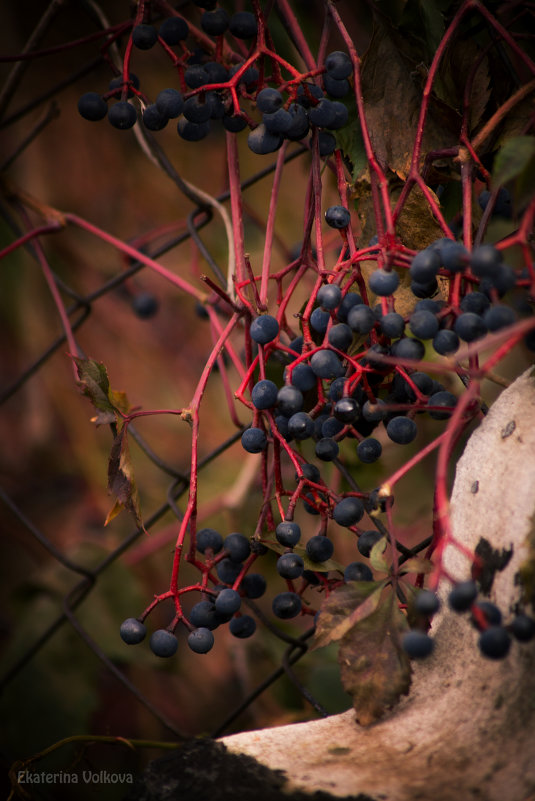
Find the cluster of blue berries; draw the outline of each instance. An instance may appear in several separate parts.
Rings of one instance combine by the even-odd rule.
[[[325,60],[323,87],[311,82],[290,82],[286,89],[286,97],[276,89],[260,84],[260,73],[255,63],[227,64],[213,60],[201,49],[197,48],[193,54],[184,54],[185,63],[181,64],[185,92],[174,88],[164,88],[152,103],[142,102],[141,122],[149,131],[161,131],[170,120],[177,119],[177,132],[186,141],[199,141],[207,136],[214,121],[220,121],[228,131],[236,133],[249,127],[248,146],[255,154],[269,154],[280,148],[284,140],[303,141],[312,129],[317,129],[320,156],[331,155],[336,147],[334,132],[348,123],[348,108],[339,100],[350,91],[349,77],[353,68],[348,55],[340,51],[331,52]],[[87,120],[98,121],[106,117],[113,127],[123,130],[132,128],[137,122],[136,108],[128,99],[136,95],[144,100],[137,75],[130,73],[113,78],[105,95],[90,91],[81,96],[78,103],[79,114]],[[244,10],[229,16],[225,10],[206,1],[196,4],[205,9],[200,24],[205,33],[216,39],[229,33],[237,39],[250,40],[256,38],[258,25],[255,15]],[[178,15],[164,20],[159,27],[146,23],[135,25],[131,33],[132,45],[139,50],[148,50],[158,43],[168,48],[184,45],[190,33],[187,21]],[[243,108],[235,108],[230,88],[230,80],[241,100],[253,101],[262,119],[256,123]]]
[[[503,624],[502,613],[498,606],[487,600],[478,599],[478,590],[476,582],[471,579],[456,584],[448,595],[448,604],[455,613],[462,613],[470,611],[472,624],[479,632],[478,645],[482,655],[490,659],[498,660],[506,657],[510,650],[513,638],[522,643],[535,639],[535,619],[522,612],[518,612],[507,626]],[[430,620],[440,608],[440,602],[436,594],[428,590],[422,590],[415,598],[413,612],[417,617],[421,627],[412,629],[404,635],[402,643],[404,649],[410,658],[421,659],[428,657],[434,651],[434,639],[427,634],[426,629]]]

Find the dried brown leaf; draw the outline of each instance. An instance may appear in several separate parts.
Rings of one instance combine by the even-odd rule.
[[[374,612],[380,601],[386,582],[364,581],[351,581],[334,590],[323,602],[317,624],[314,641],[313,648],[323,647],[342,638],[358,622]]]
[[[127,427],[123,426],[115,438],[110,454],[108,466],[108,490],[115,496],[116,501],[106,520],[107,525],[123,508],[131,513],[139,527],[144,529],[140,511],[138,494],[133,471],[129,450],[127,432]]]

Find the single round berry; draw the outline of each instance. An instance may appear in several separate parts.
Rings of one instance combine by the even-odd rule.
[[[343,298],[337,310],[336,316],[340,322],[346,323],[348,314],[351,308],[357,305],[363,305],[363,298],[357,293],[348,292]]]
[[[134,106],[126,101],[118,101],[108,109],[108,122],[114,127],[121,130],[126,130],[133,127],[137,120],[137,115]]]
[[[442,390],[431,395],[428,400],[427,406],[451,407],[455,407],[457,401],[457,397],[448,391]],[[429,415],[434,419],[441,420],[451,418],[452,411],[447,411],[443,412],[437,411],[429,411]]]
[[[339,324],[332,326],[328,333],[328,341],[331,346],[346,353],[353,340],[353,331],[346,323],[340,323]]]
[[[251,338],[258,344],[264,345],[274,340],[277,336],[279,332],[279,325],[275,317],[266,314],[258,317],[251,323],[250,330]]]
[[[484,336],[487,332],[487,328],[482,318],[478,314],[471,312],[466,312],[458,316],[453,326],[455,333],[463,340],[467,342],[471,342]]]
[[[333,51],[326,56],[325,63],[325,67],[329,75],[336,80],[341,80],[349,77],[353,71],[352,63],[350,58],[344,51]]]
[[[362,408],[362,417],[369,422],[379,422],[387,416],[387,411],[383,408],[385,405],[385,401],[381,399],[377,399],[374,403],[368,400],[364,404]]]
[[[342,229],[348,226],[350,222],[350,212],[344,206],[336,205],[328,208],[325,213],[325,218],[328,225],[336,229]]]
[[[511,632],[516,639],[521,642],[527,642],[535,637],[535,620],[524,613],[518,613],[512,621],[510,628]]]
[[[196,123],[192,122],[183,116],[178,122],[177,127],[177,131],[180,137],[184,140],[193,142],[200,141],[206,137],[210,131],[210,125],[209,121],[202,123]]]
[[[306,543],[306,552],[308,556],[313,562],[320,563],[326,561],[332,557],[334,550],[334,546],[331,540],[327,536],[321,535],[315,535]]]
[[[161,114],[170,119],[177,118],[182,112],[184,105],[183,97],[180,92],[172,88],[168,88],[160,91],[156,98],[155,104]]]
[[[394,442],[398,444],[408,444],[416,438],[417,432],[417,427],[415,422],[409,418],[402,416],[396,416],[388,422],[386,429],[388,437]]]
[[[254,599],[260,598],[265,594],[267,587],[267,582],[263,575],[256,573],[249,573],[243,578],[240,586],[247,598]]]
[[[156,297],[149,293],[140,293],[132,298],[131,304],[133,310],[138,317],[142,319],[148,319],[154,317],[158,311],[159,307],[159,303]]]
[[[205,32],[211,36],[219,36],[225,33],[229,25],[229,17],[226,11],[222,8],[218,8],[212,11],[205,11],[201,18],[201,27]]]
[[[314,429],[314,421],[306,412],[298,412],[289,417],[288,424],[289,432],[295,439],[300,441],[308,438],[312,436]]]
[[[458,335],[453,331],[449,329],[443,329],[438,331],[433,340],[432,344],[435,351],[441,355],[449,355],[456,352],[458,350],[460,342]]]
[[[275,532],[277,540],[280,544],[286,547],[294,547],[299,542],[301,535],[301,530],[299,525],[292,521],[284,521],[279,523]]]
[[[194,627],[207,628],[211,630],[216,629],[220,623],[213,601],[204,600],[197,603],[191,608],[189,615],[189,620]]]
[[[360,521],[364,514],[364,504],[359,498],[353,497],[345,497],[335,505],[333,512],[333,518],[339,525],[347,527],[354,525]]]
[[[282,578],[289,579],[294,579],[298,578],[302,575],[304,568],[304,563],[302,557],[294,553],[285,553],[280,556],[277,561],[276,566],[277,571]]]
[[[108,112],[108,107],[106,102],[97,92],[87,92],[79,98],[77,107],[80,114],[84,119],[91,121],[98,121],[104,118]]]
[[[212,110],[212,106],[208,98],[207,94],[191,96],[185,101],[183,111],[184,117],[190,122],[198,124],[207,122],[210,118]]]
[[[429,635],[422,631],[414,629],[404,634],[402,640],[402,646],[404,650],[411,659],[423,659],[429,656],[432,652],[434,648],[434,641]]]
[[[331,317],[329,312],[319,307],[314,309],[310,317],[310,324],[314,331],[322,335],[326,333]]]
[[[343,397],[334,404],[333,414],[336,419],[344,423],[351,423],[357,420],[360,413],[360,409],[359,405],[355,399],[351,397]]]
[[[286,385],[277,392],[277,407],[279,412],[286,417],[290,417],[301,410],[303,405],[303,394],[297,387],[290,385]]]
[[[194,64],[189,66],[184,75],[185,81],[187,86],[192,89],[200,88],[210,82],[209,76],[205,69],[204,65],[200,64]]]
[[[158,37],[157,29],[152,25],[144,24],[135,25],[132,31],[132,42],[137,49],[146,50],[151,49],[156,44]]]
[[[481,600],[476,602],[471,606],[472,622],[478,629],[483,630],[490,626],[499,626],[502,622],[502,614],[500,609],[493,603],[489,601]]]
[[[273,407],[277,403],[278,389],[276,384],[268,379],[264,379],[257,382],[254,386],[251,393],[251,400],[256,409],[265,410]]]
[[[410,276],[413,281],[420,284],[428,284],[434,280],[440,266],[440,258],[437,252],[431,248],[426,248],[416,254],[412,261],[410,268]]]
[[[263,113],[262,121],[268,131],[277,134],[284,135],[292,128],[293,119],[289,112],[282,108],[270,114]]]
[[[308,133],[310,128],[308,116],[304,108],[300,105],[296,103],[292,103],[288,108],[288,112],[292,120],[291,128],[286,133],[286,138],[292,141],[297,141],[303,139]]]
[[[488,297],[483,292],[473,291],[463,297],[460,303],[460,307],[463,312],[471,312],[482,316],[490,306],[490,302]]]
[[[317,379],[310,365],[303,363],[298,363],[293,369],[291,375],[291,385],[297,389],[302,393],[306,392],[316,387]],[[295,411],[299,411],[300,409],[295,409]]]
[[[315,375],[320,378],[330,379],[343,376],[345,371],[338,357],[333,351],[326,349],[321,349],[312,355],[310,361],[310,365]]]
[[[145,637],[147,632],[146,627],[142,622],[135,618],[129,618],[124,620],[120,627],[120,635],[122,640],[129,645],[139,644]]]
[[[153,131],[158,131],[163,129],[167,125],[168,117],[160,112],[159,108],[154,104],[146,106],[142,113],[142,120],[146,129]]]
[[[214,636],[211,630],[207,628],[200,627],[200,628],[195,629],[189,633],[187,640],[189,648],[194,652],[200,654],[204,654],[210,651],[214,644]]]
[[[187,21],[180,17],[169,17],[161,23],[158,33],[165,43],[172,46],[187,38],[189,33],[189,27]]]
[[[253,635],[256,629],[256,621],[249,615],[244,615],[232,618],[229,624],[229,628],[232,635],[238,638],[243,639],[247,638]]]
[[[437,316],[430,311],[423,309],[414,312],[411,316],[409,322],[410,329],[413,334],[420,339],[424,340],[431,339],[437,334],[439,327]]]
[[[436,594],[429,590],[422,590],[417,595],[414,602],[414,608],[417,613],[428,618],[433,616],[440,608],[440,601]]]
[[[265,433],[261,428],[252,427],[245,430],[241,437],[241,442],[243,449],[250,453],[259,453],[265,450],[267,446],[267,438]]]
[[[333,310],[338,307],[342,299],[342,294],[339,286],[335,284],[324,284],[319,288],[317,295],[317,300],[323,309],[328,310]]]
[[[215,608],[217,612],[223,615],[232,615],[239,610],[241,603],[241,599],[240,595],[236,590],[229,588],[225,588],[219,592],[215,600]]]
[[[359,551],[364,557],[368,558],[373,547],[383,536],[378,530],[368,530],[363,532],[358,539],[357,546]]]
[[[164,629],[160,629],[153,632],[150,638],[150,648],[156,656],[164,658],[172,657],[176,653],[178,646],[178,641],[174,634]]]
[[[450,592],[448,598],[449,605],[455,612],[462,612],[466,611],[471,607],[475,600],[478,592],[476,584],[472,579],[458,583]]]
[[[507,306],[497,304],[490,307],[485,313],[483,319],[488,330],[494,332],[504,328],[515,323],[516,319],[513,309]]]
[[[247,123],[245,119],[237,115],[231,116],[224,114],[222,120],[223,125],[225,129],[232,133],[237,133],[243,130],[247,127]]]
[[[372,273],[369,279],[369,286],[372,292],[379,296],[389,296],[395,292],[399,285],[399,275],[394,271],[388,272],[379,268]]]
[[[353,562],[348,564],[344,571],[344,582],[355,581],[373,581],[373,574],[369,566],[360,562]]]
[[[425,346],[421,340],[410,337],[404,337],[392,343],[391,353],[398,358],[405,359],[421,360],[423,358],[425,351]]]
[[[344,97],[349,93],[350,85],[346,79],[337,80],[328,74],[323,75],[323,85],[326,92],[333,98],[340,98]],[[345,121],[340,127],[347,123],[348,119],[348,113]],[[347,113],[347,107],[343,106],[346,110]]]
[[[224,541],[224,548],[228,553],[231,560],[235,562],[242,562],[250,555],[251,549],[249,539],[242,534],[234,532],[227,536]]]
[[[281,94],[278,90],[272,88],[266,87],[259,92],[256,98],[257,109],[263,113],[272,114],[282,107],[283,102],[283,98]]]
[[[489,626],[480,634],[478,644],[482,654],[489,658],[498,660],[503,658],[508,654],[511,644],[511,637],[505,628],[501,626]]]
[[[349,310],[347,317],[347,323],[353,331],[362,334],[366,334],[370,332],[376,323],[376,319],[373,310],[367,306],[363,305],[356,305]]]
[[[203,528],[197,532],[196,539],[196,546],[198,551],[204,554],[207,550],[211,550],[216,555],[223,547],[223,538],[219,532],[211,528]]]
[[[265,155],[274,152],[280,148],[283,142],[283,137],[279,134],[269,132],[262,122],[253,130],[248,134],[248,146],[251,151],[258,155]]]
[[[469,256],[468,252],[463,244],[449,239],[446,239],[444,245],[439,249],[439,253],[442,264],[446,269],[453,273],[461,272],[467,265],[469,261]]]
[[[257,22],[255,16],[250,12],[242,11],[234,14],[229,21],[229,32],[235,37],[239,39],[247,39],[255,37],[257,33]]]
[[[478,276],[493,276],[499,269],[503,260],[502,252],[498,250],[491,244],[483,244],[474,249],[470,257],[470,266],[473,273]]]
[[[218,562],[216,568],[217,575],[221,582],[225,584],[234,584],[242,570],[243,564],[230,558],[225,558]]]
[[[382,451],[382,445],[378,440],[372,437],[368,437],[360,442],[357,447],[357,455],[360,461],[366,464],[372,464],[380,458]]]
[[[296,593],[287,591],[279,594],[273,598],[272,607],[273,614],[280,619],[290,619],[296,617],[301,612],[302,604],[301,598]]]
[[[339,451],[338,443],[333,439],[329,437],[323,437],[316,443],[315,450],[316,456],[323,461],[331,461],[337,458]]]
[[[327,417],[324,421],[321,426],[321,436],[324,438],[330,438],[334,437],[342,431],[344,427],[344,423],[341,421],[333,417]]]

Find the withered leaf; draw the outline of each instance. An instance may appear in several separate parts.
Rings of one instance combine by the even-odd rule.
[[[373,613],[379,604],[386,580],[380,582],[370,581],[351,581],[334,590],[324,601],[321,608],[314,637],[313,648],[323,647],[344,637],[346,633],[360,621]]]
[[[387,544],[386,537],[382,537],[379,541],[374,544],[370,553],[370,562],[373,569],[382,572],[389,572],[389,566],[384,554]]]
[[[408,657],[401,647],[400,636],[408,627],[404,614],[399,610],[394,593],[390,593],[372,614],[361,620],[346,633],[341,642],[338,658],[341,669],[341,678],[344,688],[352,697],[357,720],[362,725],[367,726],[381,718],[386,710],[394,705],[409,690],[411,670]]]
[[[97,411],[96,415],[91,419],[97,426],[120,421],[120,413],[127,414],[131,407],[125,392],[111,390],[107,370],[104,364],[92,359],[84,359],[72,356],[77,372],[82,393],[87,396]]]
[[[137,525],[144,530],[139,504],[139,500],[129,450],[127,432],[127,427],[123,426],[115,438],[110,454],[108,466],[108,489],[117,499],[105,522],[105,526],[124,509],[131,513]]]
[[[414,573],[429,574],[433,569],[433,563],[429,560],[422,557],[413,557],[404,562],[400,569],[400,573]]]

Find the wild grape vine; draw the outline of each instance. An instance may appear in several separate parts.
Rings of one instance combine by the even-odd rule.
[[[170,600],[175,611],[166,628],[153,630],[149,646],[158,657],[174,656],[184,626],[189,647],[197,653],[210,652],[219,627],[228,623],[232,636],[246,639],[256,632],[255,601],[270,589],[273,615],[281,620],[304,618],[314,627],[316,647],[339,641],[343,683],[352,692],[359,721],[372,722],[410,686],[410,659],[428,656],[434,648],[428,625],[439,606],[434,590],[443,577],[452,583],[450,605],[458,612],[470,610],[484,656],[501,659],[511,647],[511,635],[523,642],[535,634],[529,610],[520,604],[515,619],[503,621],[500,609],[479,597],[477,579],[483,563],[451,531],[448,512],[449,468],[455,447],[486,411],[481,386],[509,352],[535,350],[533,235],[535,142],[530,104],[535,86],[532,40],[522,35],[533,12],[514,3],[433,1],[423,17],[411,1],[400,11],[372,1],[367,6],[372,39],[363,57],[352,38],[359,16],[346,20],[333,0],[313,12],[321,19],[317,52],[313,52],[291,1],[252,1],[245,10],[207,0],[174,7],[163,0],[138,0],[133,18],[109,28],[101,11],[103,56],[114,74],[107,88],[98,86],[80,97],[77,110],[87,121],[133,131],[144,153],[173,180],[191,201],[224,220],[228,255],[226,275],[217,266],[197,284],[75,213],[56,210],[10,186],[28,230],[0,253],[1,258],[32,241],[60,313],[79,384],[97,410],[96,423],[111,425],[114,439],[109,465],[109,485],[117,500],[108,520],[125,507],[142,523],[128,451],[128,426],[143,415],[177,414],[192,429],[188,500],[179,520],[169,586],[120,627],[125,644],[143,642],[152,610]],[[214,343],[190,402],[173,409],[132,410],[125,395],[112,391],[105,365],[82,355],[40,244],[42,237],[74,226],[85,230],[156,272],[198,305],[199,326],[209,324]],[[209,421],[200,419],[208,382],[216,381],[245,453],[256,454],[260,495],[255,530],[220,533],[198,517],[199,444],[210,437]],[[260,160],[276,153],[261,263],[254,263],[248,254],[240,160],[241,139]],[[435,457],[435,487],[429,537],[409,548],[396,524],[397,486],[418,464]],[[218,147],[227,164],[230,207],[180,177],[157,137],[171,123],[193,159],[203,159],[203,147]],[[271,268],[285,167],[296,154],[310,165],[306,195],[292,199],[303,207],[300,243],[281,270]],[[168,80],[152,98],[130,66],[136,51],[159,52],[169,61]],[[441,559],[448,544],[465,552],[474,567],[469,581],[448,574]],[[376,481],[384,450],[411,446],[403,466]],[[356,543],[355,561],[337,561],[337,544],[344,535]],[[135,298],[135,312],[148,319],[158,312],[151,295]],[[261,567],[275,552],[279,583],[268,587]],[[493,241],[488,224],[497,218],[508,222],[508,233]],[[424,415],[441,424],[425,442],[419,423]],[[181,570],[186,563],[197,570],[198,581],[183,583]],[[355,480],[355,465],[373,465],[362,485]],[[336,202],[325,205],[325,196],[336,188]]]

